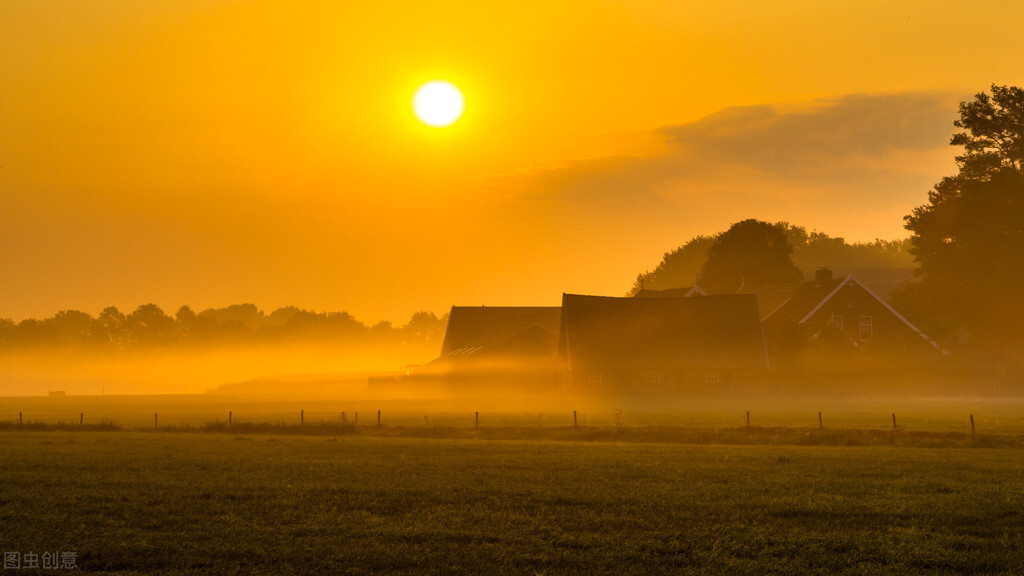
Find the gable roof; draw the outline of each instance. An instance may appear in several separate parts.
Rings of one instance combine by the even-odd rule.
[[[545,352],[545,341],[548,353],[554,354],[556,337],[560,322],[560,307],[468,307],[452,306],[441,350],[441,357],[473,355],[487,349],[496,352],[540,354]]]
[[[778,323],[787,319],[795,320],[801,324],[806,323],[824,306],[844,288],[849,287],[855,287],[861,289],[875,300],[898,320],[932,346],[938,349],[938,344],[933,341],[918,328],[889,305],[886,301],[879,297],[870,289],[851,275],[838,279],[830,279],[826,281],[812,281],[803,283],[791,298],[763,318],[767,325]]]
[[[644,364],[649,366],[680,367],[695,365],[719,364],[735,367],[767,367],[768,363],[755,295],[717,295],[695,298],[689,297],[622,298],[563,294],[559,354],[568,361],[570,370],[574,362],[585,361],[607,364]]]
[[[774,308],[763,315],[763,319],[768,325],[787,319],[791,319],[801,323],[805,322],[809,311],[818,309],[833,296],[844,283],[845,279],[832,278],[822,281],[815,280],[796,284],[787,299],[777,304]],[[756,286],[752,289],[756,292]]]

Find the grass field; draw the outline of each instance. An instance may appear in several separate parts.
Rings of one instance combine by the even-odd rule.
[[[381,574],[1020,574],[1024,568],[1024,450],[990,448],[950,448],[686,445],[669,443],[419,438],[362,435],[326,436],[64,431],[0,431],[0,549],[19,552],[74,551],[81,571],[132,574]]]

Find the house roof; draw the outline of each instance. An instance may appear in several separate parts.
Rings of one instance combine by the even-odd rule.
[[[473,356],[483,352],[533,355],[554,354],[560,321],[560,307],[468,307],[452,306],[441,351],[441,357]]]
[[[821,281],[816,280],[802,283],[797,291],[790,298],[764,317],[765,326],[771,326],[787,320],[794,320],[802,324],[807,322],[824,306],[845,287],[855,287],[861,289],[875,300],[898,320],[936,349],[940,347],[918,328],[889,305],[886,301],[879,297],[870,289],[851,275],[841,278],[831,278]]]
[[[794,283],[780,283],[760,285],[751,285],[742,287],[737,293],[740,294],[753,294],[757,296],[760,316],[763,319],[770,315],[782,305],[788,301],[800,290],[804,283],[800,282]]]
[[[773,324],[788,319],[804,322],[809,311],[816,310],[842,286],[846,279],[840,278],[831,278],[824,281],[809,281],[793,285],[789,297],[779,303],[769,311],[762,315],[763,320],[768,324]],[[760,295],[757,287],[751,287],[752,291]]]
[[[675,367],[715,364],[733,367],[767,367],[767,359],[755,295],[716,295],[697,298],[674,297],[624,298],[563,294],[559,354],[568,360],[570,369],[574,363],[585,362],[643,364],[653,367]]]

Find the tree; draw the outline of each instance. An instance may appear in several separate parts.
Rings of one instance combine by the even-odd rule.
[[[699,284],[708,293],[723,293],[734,292],[744,285],[764,284],[802,281],[803,275],[793,262],[791,257],[792,251],[785,233],[780,226],[752,219],[748,219],[732,225],[729,230],[719,236],[708,250],[706,261],[701,269]]]
[[[992,84],[992,97],[983,92],[976,94],[974,102],[961,102],[959,109],[961,118],[954,122],[954,126],[968,130],[955,134],[949,144],[964,147],[964,154],[955,157],[961,173],[951,178],[975,180],[985,180],[1000,172],[1011,171],[1024,178],[1024,106],[1024,89],[1018,87],[1000,86]]]
[[[949,144],[965,148],[963,154],[956,156],[959,173],[944,178],[928,193],[928,204],[917,207],[905,219],[905,227],[912,232],[911,251],[918,265],[918,279],[898,295],[897,302],[936,336],[944,338],[949,344],[970,339],[991,350],[1007,349],[1006,344],[1022,341],[1019,328],[1024,318],[1024,306],[1018,294],[1024,276],[1024,89],[992,85],[992,96],[983,92],[976,95],[974,101],[960,103],[960,118],[954,125],[965,130],[954,135]]]
[[[695,283],[700,273],[701,268],[706,260],[708,250],[714,243],[718,235],[713,236],[701,235],[693,238],[683,245],[669,252],[665,253],[661,262],[654,270],[639,274],[630,293],[635,294],[642,288],[658,290],[685,287]]]
[[[16,328],[16,324],[11,319],[5,318],[0,318],[0,346],[5,346],[9,344],[14,340]]]
[[[173,342],[175,335],[175,320],[169,316],[157,305],[151,303],[140,306],[133,312],[125,318],[125,328],[132,343],[142,345],[154,345],[165,344]]]
[[[54,317],[45,321],[53,342],[67,345],[74,344],[81,344],[90,339],[93,322],[92,317],[86,313],[74,310],[61,310]]]
[[[199,321],[198,316],[190,306],[186,305],[182,305],[175,314],[175,321],[179,341],[187,343],[193,343],[196,335],[196,327]]]
[[[113,306],[105,307],[94,321],[92,333],[95,340],[99,343],[115,347],[120,347],[127,341],[126,326],[126,316]]]
[[[772,225],[782,230],[792,250],[792,260],[800,271],[809,271],[826,266],[842,274],[866,270],[895,269],[909,269],[914,265],[909,239],[887,240],[877,239],[873,242],[848,244],[843,237],[833,237],[818,231],[808,232],[806,228],[784,222],[777,222]],[[665,254],[656,268],[638,275],[629,294],[634,295],[642,288],[660,290],[692,286],[697,280],[708,255],[708,250],[723,233],[696,236],[685,244]]]
[[[447,317],[438,318],[433,312],[420,311],[413,314],[408,323],[403,329],[406,336],[407,341],[412,342],[432,343],[439,342],[443,337],[447,322]]]

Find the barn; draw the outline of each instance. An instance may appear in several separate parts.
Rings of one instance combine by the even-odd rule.
[[[675,393],[714,393],[756,386],[769,367],[758,311],[757,298],[752,295],[720,295],[693,297],[676,297],[626,298],[563,294],[558,347],[559,371],[562,379],[574,389],[618,393],[670,394]]]
[[[498,388],[520,391],[530,391],[550,385],[554,380],[559,326],[561,313],[559,307],[452,306],[439,358],[418,369],[415,377],[421,380],[432,380],[454,391],[475,391]]]

